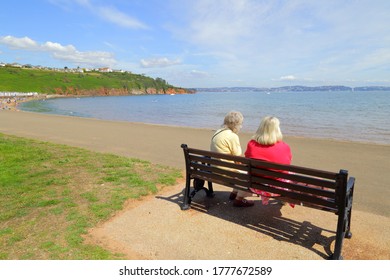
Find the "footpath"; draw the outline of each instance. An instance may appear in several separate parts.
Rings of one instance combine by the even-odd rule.
[[[164,189],[158,195],[148,197],[140,201],[129,202],[126,208],[109,221],[89,232],[89,241],[103,246],[124,254],[127,259],[170,260],[325,260],[333,250],[337,220],[334,214],[299,206],[291,207],[272,202],[268,205],[263,205],[257,200],[254,207],[246,208],[234,208],[228,198],[231,189],[221,186],[215,185],[216,194],[214,198],[207,198],[202,191],[195,196],[190,210],[182,211],[180,207],[185,183],[181,182],[175,186]],[[390,234],[388,227],[390,219],[354,210],[352,217],[352,239],[345,239],[342,254],[345,260],[390,260],[389,246]]]

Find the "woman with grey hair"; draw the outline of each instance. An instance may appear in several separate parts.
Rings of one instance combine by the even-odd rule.
[[[244,119],[242,113],[235,111],[231,111],[225,116],[223,126],[215,132],[211,140],[210,151],[233,155],[240,156],[242,155],[242,151],[238,135],[237,135],[241,128]]]
[[[238,134],[241,128],[244,119],[242,113],[235,111],[231,111],[225,116],[223,124],[221,128],[216,131],[212,137],[210,147],[210,151],[227,154],[238,156],[242,156],[242,151]],[[255,202],[248,200],[244,199],[244,197],[253,195],[251,193],[242,191],[232,191],[229,198],[230,200],[234,200],[233,205],[237,207],[246,207],[253,206]]]

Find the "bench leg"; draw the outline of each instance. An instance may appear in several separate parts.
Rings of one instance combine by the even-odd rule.
[[[208,188],[204,187],[204,181],[199,179],[193,179],[194,190],[191,193],[191,188],[190,179],[186,179],[186,187],[185,185],[183,204],[181,207],[182,210],[189,210],[192,199],[196,194],[198,192],[202,190],[206,192],[207,197],[214,197],[214,193],[213,189],[212,182],[208,181]]]
[[[208,190],[206,190],[207,196],[208,197],[214,197],[215,195],[213,189],[212,182],[208,181]]]
[[[214,197],[213,186],[212,187],[212,182],[208,181],[208,188],[207,188],[204,186],[205,182],[204,180],[198,179],[194,179],[193,181],[194,189],[191,193],[190,197],[193,198],[198,191],[204,190],[206,193],[207,197]]]
[[[343,260],[343,258],[340,254],[339,258],[336,258],[334,254],[332,254],[326,259],[331,260]]]
[[[190,191],[190,179],[187,175],[186,182],[186,184],[184,192],[183,205],[181,206],[181,210],[188,210],[190,207],[191,202]]]
[[[350,211],[348,213],[348,217],[346,223],[346,228],[344,237],[349,239],[352,238],[352,232],[350,230],[351,224],[350,226],[351,220],[351,208]]]
[[[345,233],[345,238],[346,238],[350,239],[352,236],[352,234],[350,230],[351,226],[351,222],[352,208],[352,195],[348,200],[348,206],[346,212],[347,210],[347,219]]]
[[[346,229],[348,221],[348,215],[345,211],[345,209],[343,209],[338,215],[338,219],[336,237],[335,244],[334,253],[331,257],[331,259],[336,260],[342,260],[343,258],[341,254],[343,243],[344,238],[346,234]]]

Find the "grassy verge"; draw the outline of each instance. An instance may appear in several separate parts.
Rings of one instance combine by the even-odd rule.
[[[163,166],[155,165],[145,161],[112,155],[93,152],[87,150],[21,138],[0,134],[0,259],[117,259],[122,257],[97,246],[85,244],[83,238],[88,229],[107,219],[123,207],[125,201],[131,198],[136,199],[148,194],[158,192],[158,186],[173,185],[181,175],[179,170]]]

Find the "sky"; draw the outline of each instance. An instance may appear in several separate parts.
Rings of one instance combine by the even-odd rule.
[[[61,68],[94,68],[109,67],[116,70],[123,70],[165,80],[172,85],[189,88],[220,87],[273,87],[297,85],[313,86],[330,85],[361,86],[390,86],[390,0],[329,0],[323,1],[301,0],[76,0],[14,0],[0,2],[0,62],[37,65]]]

